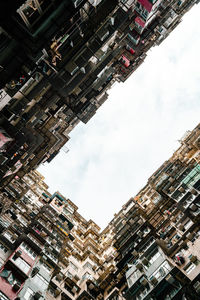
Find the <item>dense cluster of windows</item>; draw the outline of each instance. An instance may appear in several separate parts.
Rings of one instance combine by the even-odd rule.
[[[20,248],[24,250],[24,252],[25,252],[33,259],[35,259],[37,256],[37,254],[33,251],[31,247],[30,247],[25,243],[23,242],[20,246]]]

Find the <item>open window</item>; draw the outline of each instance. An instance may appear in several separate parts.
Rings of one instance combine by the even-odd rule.
[[[41,17],[51,4],[52,3],[47,0],[26,0],[24,4],[23,3],[17,11],[23,21],[28,28],[31,28],[38,20]]]

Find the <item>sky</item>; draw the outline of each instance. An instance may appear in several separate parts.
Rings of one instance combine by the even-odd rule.
[[[114,85],[109,93],[109,98],[86,125],[81,122],[70,134],[71,140],[66,144],[70,151],[67,154],[62,150],[50,164],[46,163],[38,169],[45,177],[45,181],[49,186],[49,192],[59,191],[66,197],[73,201],[79,208],[79,213],[88,220],[91,219],[104,229],[113,217],[130,198],[135,196],[146,183],[148,179],[164,161],[168,159],[179,146],[179,140],[187,130],[191,130],[200,122],[200,54],[200,31],[199,27],[200,5],[196,5],[183,18],[182,22],[160,46],[154,47],[149,51],[146,60],[126,82]]]

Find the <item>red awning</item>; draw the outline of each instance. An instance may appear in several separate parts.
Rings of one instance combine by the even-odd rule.
[[[135,22],[141,26],[143,29],[145,27],[145,23],[140,17],[136,17]]]
[[[151,3],[147,0],[138,0],[139,3],[149,12],[151,12],[153,4]]]
[[[121,60],[122,62],[125,67],[129,67],[130,63],[130,61],[126,56],[122,55],[121,58]]]

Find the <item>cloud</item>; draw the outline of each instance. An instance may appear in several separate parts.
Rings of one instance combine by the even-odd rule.
[[[193,129],[199,121],[200,109],[199,101],[200,91],[200,76],[199,71],[200,59],[198,54],[200,50],[199,25],[198,21],[200,10],[200,6],[195,6],[184,18],[182,22],[160,46],[152,48],[142,66],[123,84],[117,84],[111,89],[109,98],[87,125],[81,124],[76,127],[71,134],[71,139],[68,143],[69,153],[62,152],[50,163],[38,169],[46,177],[46,181],[49,185],[51,192],[58,190],[73,201],[79,208],[79,212],[88,219],[92,218],[96,222],[103,228],[107,225],[113,216],[130,197],[135,195],[146,183],[151,174],[167,159],[171,156],[173,152],[179,145],[177,141],[188,129]]]

